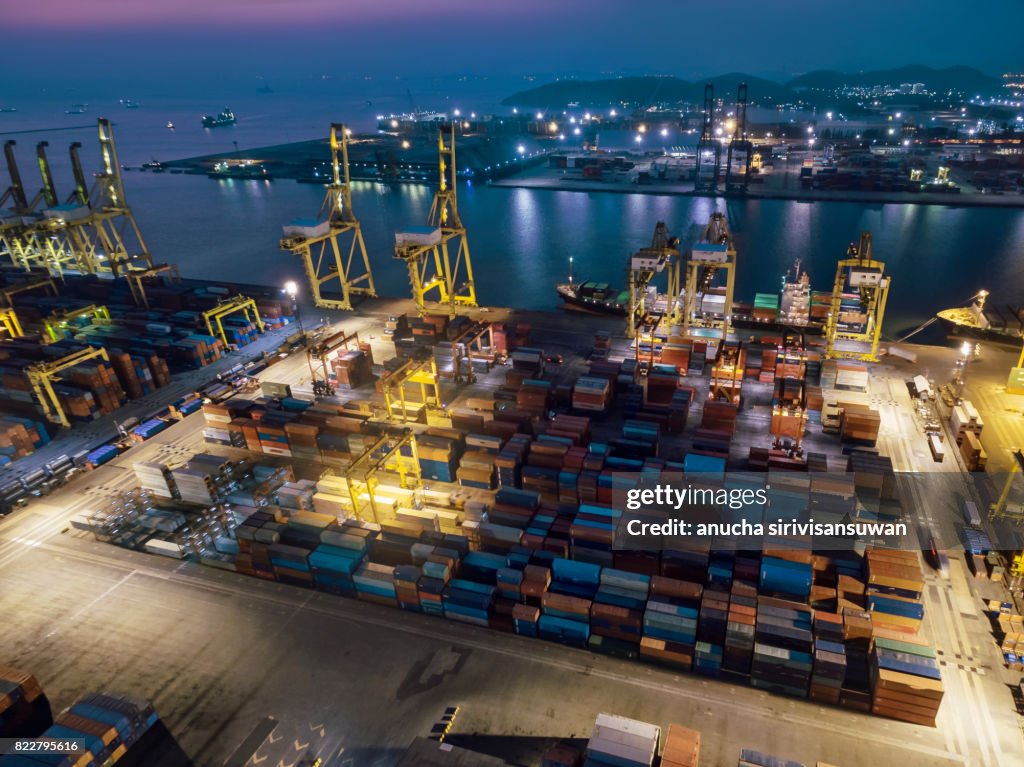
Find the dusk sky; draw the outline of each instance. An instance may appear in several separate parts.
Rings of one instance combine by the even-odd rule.
[[[950,0],[861,0],[855,4],[818,0],[720,0],[714,3],[662,0],[449,0],[373,0],[49,0],[37,3],[2,0],[5,40],[0,59],[9,78],[13,71],[26,81],[49,82],[62,78],[159,81],[265,76],[279,78],[380,76],[465,73],[510,77],[534,73],[547,80],[553,73],[666,73],[696,77],[738,70],[775,77],[821,68],[851,69],[920,63],[941,66],[966,63],[993,74],[1024,67],[1018,31],[1024,26],[1024,1],[994,0],[973,4]]]

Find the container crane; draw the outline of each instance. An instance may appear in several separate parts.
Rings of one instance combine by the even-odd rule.
[[[378,475],[383,472],[393,472],[398,474],[400,487],[416,489],[420,483],[415,435],[410,428],[385,428],[375,441],[344,470],[354,514],[362,520],[365,509],[369,507],[371,522],[380,522],[376,500],[376,490],[380,482]],[[403,455],[404,448],[408,448],[408,455]]]
[[[100,358],[109,363],[107,351],[103,348],[87,348],[54,361],[38,363],[28,366],[25,370],[25,374],[47,420],[68,427],[72,426],[53,387],[53,383],[60,378],[60,373],[90,360]]]
[[[348,351],[352,343],[359,347],[358,333],[347,333],[341,330],[311,346],[307,348],[307,361],[309,366],[314,393],[318,396],[332,396],[334,392],[329,382],[329,369],[328,364],[333,353],[340,350]],[[322,378],[318,378],[315,362],[322,368]]]
[[[1014,504],[1008,503],[1014,485],[1020,474],[1024,469],[1024,451],[1016,450],[1012,452],[1013,463],[1006,475],[1003,487],[996,501],[990,505],[988,520],[993,521],[1004,519],[1012,519],[1018,524],[1024,523],[1024,505],[1018,503]]]
[[[627,337],[634,338],[639,327],[644,324],[648,315],[654,308],[648,300],[648,290],[651,282],[657,274],[667,271],[668,278],[667,297],[668,305],[664,314],[670,324],[678,313],[680,289],[680,260],[679,239],[670,235],[664,222],[657,222],[650,246],[641,249],[630,257],[628,273],[630,300],[626,331]]]
[[[849,244],[846,258],[838,261],[832,297],[831,309],[825,328],[827,359],[851,359],[873,362],[878,360],[878,348],[890,282],[890,278],[884,274],[884,263],[873,259],[871,233],[866,231],[861,233],[859,242]]]
[[[437,303],[448,304],[450,317],[454,317],[458,307],[477,307],[474,281],[466,232],[458,213],[456,186],[455,130],[454,123],[438,131],[439,165],[439,186],[430,209],[426,226],[410,227],[395,232],[395,257],[405,262],[409,272],[413,298],[420,314],[426,313],[426,302],[432,291],[437,290]],[[457,241],[455,261],[451,261],[449,244]],[[464,269],[465,281],[459,282]]]
[[[353,211],[348,154],[348,139],[350,131],[342,124],[334,123],[331,127],[330,139],[332,174],[317,221],[297,221],[284,227],[279,247],[302,258],[315,305],[322,308],[341,310],[352,310],[352,295],[376,296],[371,269],[359,221]],[[337,279],[341,298],[327,298],[322,295],[324,285]],[[361,267],[356,260],[357,254],[362,263]],[[347,257],[342,256],[347,249]]]
[[[106,306],[88,305],[74,310],[66,311],[56,311],[48,317],[43,320],[44,330],[44,339],[55,342],[63,338],[63,332],[68,323],[79,317],[88,317],[95,324],[110,320],[110,313]]]
[[[683,336],[690,336],[695,328],[710,328],[724,341],[728,336],[730,328],[735,284],[736,252],[724,212],[713,212],[698,242],[693,245],[689,258],[685,263],[685,284],[683,294]],[[713,283],[721,272],[725,272],[725,285],[721,292],[710,293]],[[716,296],[714,306],[709,300],[710,295]]]
[[[438,372],[436,362],[432,354],[427,354],[421,357],[407,359],[396,368],[387,373],[379,382],[379,387],[383,390],[388,418],[392,420],[418,421],[420,408],[439,408],[441,403],[441,397]],[[408,383],[419,385],[419,399],[415,400],[406,396],[406,387]],[[414,413],[415,417],[409,417],[410,410]]]
[[[737,95],[735,127],[727,149],[726,176],[726,192],[745,193],[748,187],[753,153],[753,146],[747,137],[747,107],[748,103],[747,84],[743,82],[738,85]],[[734,155],[737,160],[734,167]]]
[[[159,264],[147,269],[130,271],[125,274],[135,303],[149,309],[149,301],[146,291],[146,281],[165,274],[167,282],[174,284],[180,283],[181,279],[177,265]]]
[[[0,308],[0,326],[7,331],[8,338],[13,338],[20,337],[23,333],[18,319],[14,309],[10,308]]]
[[[45,272],[41,277],[39,272],[36,272],[33,279],[0,288],[0,296],[3,300],[3,305],[7,307],[13,307],[13,296],[19,293],[26,292],[40,288],[45,289],[51,296],[58,296],[58,291],[56,286],[52,279]]]
[[[695,173],[695,191],[712,192],[717,190],[721,166],[721,142],[717,140],[714,134],[715,102],[713,85],[709,83],[705,86],[702,128],[701,136],[698,143]]]
[[[474,353],[480,358],[486,358],[488,354],[493,353],[493,329],[490,323],[486,322],[473,323],[451,341],[452,356],[454,363],[453,380],[456,384],[463,380],[467,383],[473,383],[477,381],[473,366]],[[464,375],[460,368],[461,360],[465,360],[466,370]]]
[[[98,132],[101,160],[101,171],[95,175],[97,180],[90,191],[78,155],[79,143],[72,144],[69,151],[75,184],[75,188],[67,204],[46,210],[44,216],[53,222],[52,226],[64,230],[69,246],[83,270],[91,273],[110,272],[116,277],[133,270],[151,268],[153,263],[131,209],[126,200],[122,176],[110,120],[101,117],[98,121]]]
[[[246,319],[254,324],[263,332],[265,328],[258,311],[255,301],[251,298],[241,295],[223,300],[214,308],[203,312],[202,316],[209,335],[217,335],[226,346],[231,346],[223,326],[223,319],[231,314],[242,313]],[[216,334],[214,330],[214,321],[216,325]]]

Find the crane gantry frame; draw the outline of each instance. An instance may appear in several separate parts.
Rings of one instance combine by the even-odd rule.
[[[351,310],[353,295],[377,296],[372,273],[359,221],[353,210],[348,154],[349,129],[339,123],[332,123],[330,137],[332,175],[316,222],[298,221],[284,227],[280,247],[302,259],[314,302],[317,307],[339,310]],[[338,280],[341,298],[328,298],[323,295],[324,284]],[[357,252],[362,262],[362,271],[357,262],[353,267]],[[349,239],[347,248],[339,241]],[[343,254],[347,250],[347,259]]]
[[[657,222],[650,246],[641,249],[631,256],[628,267],[630,300],[626,328],[627,337],[634,338],[638,330],[654,307],[647,306],[647,289],[656,274],[667,271],[668,280],[667,293],[667,306],[663,316],[670,325],[678,319],[680,300],[680,260],[679,239],[670,235],[665,222]]]
[[[448,142],[444,126],[438,132],[439,166],[439,187],[435,194],[425,227],[412,227],[396,232],[395,258],[403,260],[408,268],[413,298],[421,315],[425,314],[428,295],[436,289],[438,304],[448,304],[450,317],[454,317],[458,307],[477,307],[476,292],[466,231],[458,212],[456,185],[457,177],[455,150],[455,127],[453,123],[448,126]],[[448,245],[457,240],[456,261],[451,261]],[[466,280],[460,284],[458,280],[464,266]]]
[[[825,326],[826,348],[826,359],[851,359],[869,362],[878,362],[878,349],[889,288],[890,278],[884,275],[884,263],[873,259],[871,233],[865,230],[860,236],[859,242],[850,244],[847,251],[847,258],[838,260],[832,296],[831,309]],[[843,300],[847,286],[859,294],[861,310],[858,314],[864,316],[863,330],[856,330],[842,327],[846,324],[843,315],[850,313],[843,310]]]
[[[361,502],[364,495],[368,497],[367,504],[370,508],[373,523],[379,523],[375,492],[380,482],[376,475],[382,471],[395,471],[399,476],[400,486],[404,488],[418,487],[420,479],[419,474],[415,434],[410,428],[384,428],[380,436],[351,463],[344,471],[354,515],[361,519]],[[404,456],[401,452],[404,446],[409,446],[411,457]]]
[[[91,347],[71,354],[54,361],[37,363],[29,366],[25,369],[25,374],[39,402],[44,415],[50,421],[70,428],[71,424],[53,387],[53,381],[57,379],[62,371],[96,358],[109,362],[109,356],[104,348]]]
[[[713,211],[698,243],[693,244],[689,258],[685,263],[685,280],[682,323],[684,336],[690,336],[692,328],[711,328],[721,332],[723,342],[728,336],[731,322],[735,282],[736,252],[725,214]],[[697,316],[697,298],[705,296],[718,271],[726,271],[725,301],[722,320]]]
[[[261,333],[265,327],[259,315],[256,303],[253,299],[243,295],[239,295],[224,300],[212,309],[206,311],[202,314],[209,336],[217,335],[226,346],[230,346],[223,324],[223,318],[233,313],[243,313],[247,319],[258,327]],[[216,324],[216,334],[213,325],[214,320]]]
[[[426,407],[440,407],[441,397],[438,372],[436,362],[431,353],[420,358],[411,358],[406,360],[397,368],[389,372],[381,379],[380,384],[383,390],[388,418],[393,420],[397,418],[402,421],[417,421],[419,413],[417,409],[416,417],[409,417],[410,404],[415,408]],[[406,397],[405,387],[407,383],[419,384],[419,401],[412,401]],[[395,413],[400,409],[400,414]]]

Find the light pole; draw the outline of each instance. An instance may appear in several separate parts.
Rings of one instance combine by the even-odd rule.
[[[302,332],[303,328],[302,326],[301,309],[297,301],[298,286],[295,281],[289,280],[284,285],[283,290],[291,299],[299,331]]]
[[[960,348],[961,356],[957,380],[957,397],[958,403],[962,398],[962,396],[965,385],[966,370],[969,358],[974,350],[973,346],[969,341],[964,341]]]

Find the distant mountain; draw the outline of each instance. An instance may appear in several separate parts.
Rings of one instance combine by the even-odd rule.
[[[504,105],[534,108],[563,108],[574,101],[583,106],[602,106],[623,102],[638,105],[651,105],[661,102],[673,103],[680,102],[701,103],[706,82],[715,85],[716,97],[734,98],[739,82],[747,82],[751,93],[756,93],[760,100],[788,100],[792,93],[789,88],[768,80],[740,73],[729,73],[696,83],[673,77],[627,77],[603,80],[562,80],[513,94],[502,101]]]
[[[941,91],[952,90],[972,95],[976,93],[989,94],[996,92],[1001,86],[1000,78],[992,77],[972,67],[960,66],[939,69],[918,65],[893,69],[846,73],[829,70],[820,70],[807,73],[788,81],[787,86],[796,90],[811,88],[831,90],[844,85],[866,86],[888,84],[923,83],[931,90]]]
[[[739,82],[748,83],[750,98],[759,102],[787,102],[795,100],[799,92],[811,89],[832,90],[845,84],[863,86],[923,82],[930,90],[941,91],[952,90],[967,93],[995,94],[1001,86],[1000,80],[969,66],[957,66],[941,69],[915,65],[894,69],[846,73],[829,70],[818,70],[801,75],[783,84],[743,73],[729,73],[693,82],[670,76],[627,77],[599,80],[561,80],[518,92],[503,100],[504,105],[532,108],[561,109],[575,102],[582,106],[605,106],[622,102],[642,106],[660,103],[701,102],[705,83],[714,84],[716,98],[734,98]]]

